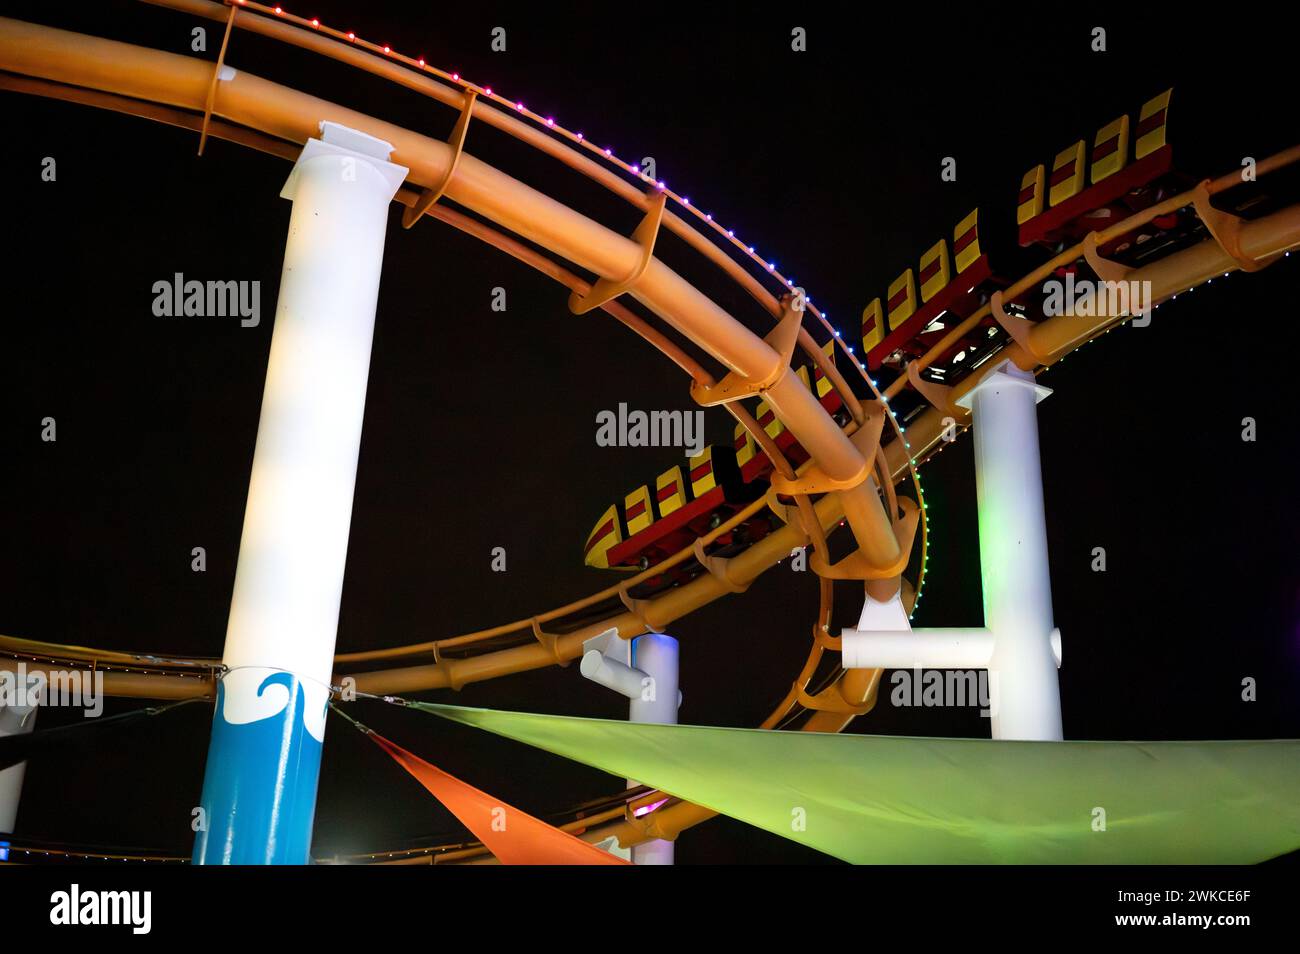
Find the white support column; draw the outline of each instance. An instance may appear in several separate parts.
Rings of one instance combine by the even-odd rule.
[[[22,762],[0,771],[0,833],[13,833],[22,792],[26,763]],[[0,736],[11,736],[29,733],[33,730],[36,719],[36,706],[24,704],[0,704]]]
[[[677,724],[680,698],[679,689],[679,645],[676,639],[665,634],[650,633],[639,637],[632,643],[632,665],[646,674],[650,682],[640,694],[629,701],[629,721],[639,723]],[[633,846],[632,853],[634,863],[640,865],[673,865],[675,844],[672,840],[658,839]]]
[[[1036,405],[1052,392],[1036,383],[1033,375],[1005,361],[959,401],[972,410],[979,521],[979,537],[985,626],[996,635],[989,667],[996,711],[991,720],[994,739],[1062,740],[1063,734],[1056,660],[1052,645],[1053,620]]]
[[[223,658],[227,671],[220,684],[202,800],[207,826],[196,839],[194,863],[262,864],[307,863],[347,549],[385,236],[391,201],[409,170],[388,161],[392,145],[358,131],[323,121],[320,138],[308,140],[281,194],[293,203]]]
[[[1053,622],[1038,435],[1036,404],[1052,392],[1036,383],[1033,376],[1006,361],[989,372],[959,403],[972,409],[979,518],[979,538],[985,626],[981,629],[919,630],[905,634],[906,618],[899,607],[867,600],[858,629],[842,631],[844,666],[851,668],[985,668],[989,670],[991,734],[994,739],[1062,740],[1062,725],[1057,670],[1061,660],[1061,637]]]
[[[649,633],[630,641],[619,638],[617,629],[611,629],[585,642],[580,671],[584,677],[629,698],[629,721],[639,723],[676,724],[681,697],[679,686],[679,648],[677,639],[665,634]],[[674,860],[674,842],[662,838],[633,846],[630,860],[639,865],[672,865]],[[636,787],[640,782],[628,779],[628,788]],[[605,849],[619,854],[614,845]]]
[[[322,123],[322,138],[308,141],[281,194],[293,202],[283,271],[223,660],[231,670],[247,666],[272,667],[327,684],[331,676],[389,204],[408,171],[387,161],[391,145],[334,123]]]

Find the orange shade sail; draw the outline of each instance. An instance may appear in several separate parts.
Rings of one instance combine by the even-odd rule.
[[[625,861],[542,821],[446,773],[370,730],[369,737],[414,777],[467,827],[501,863],[511,865],[627,865]]]

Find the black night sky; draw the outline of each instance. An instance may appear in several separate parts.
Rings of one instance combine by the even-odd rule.
[[[888,21],[871,6],[651,5],[609,17],[609,6],[313,2],[297,12],[456,70],[633,157],[655,156],[660,176],[772,257],[853,337],[860,309],[977,203],[990,231],[1009,231],[1021,174],[1171,85],[1174,164],[1196,178],[1221,174],[1296,142],[1291,51],[1262,15],[1206,26],[1199,16],[1112,14],[1058,20],[991,5],[957,17],[937,7]],[[115,649],[219,656],[225,633],[290,205],[279,196],[289,164],[215,140],[200,159],[194,133],[66,103],[0,92],[6,254],[0,344],[0,634]],[[1150,328],[1122,328],[1046,373],[1040,424],[1067,739],[1279,738],[1300,736],[1300,522],[1293,498],[1300,481],[1293,413],[1298,255],[1260,273],[1218,280],[1157,311]],[[600,448],[594,440],[596,412],[619,406],[691,410],[685,375],[606,314],[571,315],[560,285],[429,218],[405,232],[394,205],[387,240],[339,632],[340,652],[425,641],[529,616],[610,584],[609,576],[581,565],[582,543],[607,504],[681,458],[671,449]],[[189,853],[211,712],[192,705],[66,760],[31,761],[16,829],[25,839]],[[785,693],[803,661],[817,604],[816,579],[781,564],[751,588],[680,621],[684,723],[755,725]],[[316,819],[317,857],[461,838],[456,820],[376,747],[331,717]],[[458,776],[544,818],[620,788],[622,781],[551,755],[422,715],[367,702],[355,711],[386,736]],[[932,518],[931,575],[916,625],[981,624],[974,474],[969,435],[922,471]],[[453,110],[311,54],[238,32],[229,64],[436,136],[448,135]],[[189,54],[191,27],[206,25],[214,60],[220,26],[138,3],[2,4],[5,14]],[[626,705],[569,666],[421,696],[460,704],[621,718]],[[485,126],[474,126],[466,149],[627,234],[640,216],[578,176]],[[154,317],[152,284],[175,274],[262,282],[262,323]],[[678,863],[824,863],[823,856],[734,821],[719,818],[680,837]],[[852,732],[986,736],[978,711],[895,709],[883,700]],[[720,282],[704,287],[753,328],[769,327],[757,308]],[[840,584],[836,626],[855,621],[861,595]],[[706,415],[709,440],[729,440],[733,420],[719,408]],[[790,27],[808,28],[808,52],[790,52]],[[1088,49],[1093,25],[1107,27],[1108,52]],[[508,53],[489,50],[491,27],[507,28]],[[192,547],[207,548],[207,573],[190,571]],[[507,550],[508,573],[490,571],[491,548]],[[1242,678],[1258,680],[1258,702],[1241,701]],[[1107,548],[1108,572],[1089,569],[1095,546]],[[1244,416],[1258,420],[1258,441],[1240,440]],[[57,443],[40,441],[45,416],[57,419]],[[957,159],[957,182],[939,180],[945,156]],[[494,286],[507,289],[508,311],[490,310]],[[57,182],[40,181],[45,156],[57,159]],[[107,713],[139,708],[141,700],[109,699]],[[80,717],[51,709],[39,727]],[[663,253],[689,262],[680,241]]]

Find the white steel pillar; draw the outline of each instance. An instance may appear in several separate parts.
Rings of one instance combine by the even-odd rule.
[[[322,122],[321,137],[307,142],[281,194],[293,203],[223,659],[228,670],[220,685],[201,803],[207,826],[196,838],[195,864],[303,864],[308,858],[343,579],[389,204],[408,170],[390,162],[391,144],[333,123]]]
[[[895,633],[906,625],[864,624],[843,633],[844,665],[851,668],[987,668],[989,672],[991,733],[994,739],[1061,740],[1063,736],[1057,669],[1061,658],[1060,634],[1053,622],[1036,406],[1051,390],[1036,384],[1033,375],[1006,361],[987,374],[959,403],[972,410],[978,504],[980,557],[984,613],[984,629],[916,630],[906,637]],[[869,598],[862,618],[891,616]]]
[[[648,633],[630,641],[620,639],[617,629],[611,629],[585,642],[580,671],[584,677],[629,698],[629,721],[639,723],[677,724],[681,696],[679,686],[679,642],[668,634]],[[632,846],[631,861],[643,865],[672,865],[674,860],[674,842],[662,838]],[[628,779],[628,788],[635,787],[641,783]],[[612,845],[607,850],[621,854],[621,850]]]
[[[1007,361],[988,375],[960,401],[972,410],[978,504],[979,536],[985,626],[995,634],[989,668],[995,704],[991,720],[994,739],[1059,740],[1063,739],[1057,664],[1052,644],[1053,620],[1036,405],[1052,392],[1036,383],[1033,375]]]
[[[25,775],[26,763],[22,762],[0,771],[0,833],[13,833]],[[0,736],[10,736],[31,733],[36,720],[36,706],[19,703],[7,705],[0,703]]]
[[[632,666],[641,671],[651,680],[642,693],[629,701],[629,722],[674,724],[678,722],[679,694],[679,645],[676,639],[665,634],[650,633],[639,637],[632,642]],[[672,865],[674,861],[674,841],[657,839],[632,846],[632,861],[639,865]]]

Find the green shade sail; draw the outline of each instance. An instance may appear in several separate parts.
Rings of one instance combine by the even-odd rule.
[[[412,707],[514,739],[667,792],[852,863],[1224,864],[1257,862],[1300,848],[1300,741],[1104,742],[1032,742],[868,736],[632,723],[409,702]]]

